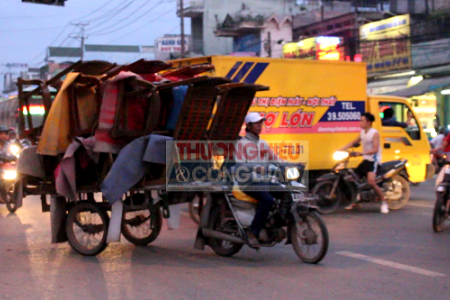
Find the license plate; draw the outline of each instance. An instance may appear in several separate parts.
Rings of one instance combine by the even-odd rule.
[[[445,191],[445,187],[443,186],[438,186],[437,191],[440,192],[444,192]]]

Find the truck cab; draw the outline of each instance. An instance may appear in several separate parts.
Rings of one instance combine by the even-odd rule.
[[[431,164],[429,152],[430,146],[426,135],[417,117],[408,103],[404,98],[396,97],[372,95],[368,97],[367,109],[377,117],[375,121],[374,128],[380,132],[380,140],[382,151],[382,157],[383,161],[387,161],[403,159],[408,159],[407,168],[411,182],[420,182],[430,178],[434,175],[434,166]],[[383,122],[386,118],[385,113],[387,109],[392,109],[394,113],[393,117],[396,122]]]

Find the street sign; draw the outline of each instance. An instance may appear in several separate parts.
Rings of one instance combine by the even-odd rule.
[[[43,4],[49,5],[64,6],[64,4],[66,0],[22,0],[22,2],[30,3]]]

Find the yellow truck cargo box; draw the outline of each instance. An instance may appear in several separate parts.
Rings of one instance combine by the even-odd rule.
[[[230,78],[234,82],[242,82],[259,84],[269,86],[271,90],[257,93],[250,110],[258,112],[267,118],[261,137],[268,141],[304,141],[309,150],[307,166],[310,171],[323,171],[330,170],[336,162],[332,158],[334,151],[351,141],[361,132],[359,121],[362,113],[367,111],[375,114],[376,120],[373,126],[380,132],[383,161],[408,158],[408,171],[412,182],[420,182],[431,176],[432,169],[430,165],[429,144],[426,136],[418,122],[410,128],[390,127],[382,126],[383,110],[391,106],[395,111],[395,115],[399,121],[406,119],[406,114],[413,111],[406,100],[398,97],[376,96],[369,97],[366,93],[367,77],[365,63],[313,61],[309,60],[222,56],[212,56],[171,61],[177,66],[201,64],[213,64],[216,70],[210,75]],[[355,167],[361,160],[354,160],[349,167]]]

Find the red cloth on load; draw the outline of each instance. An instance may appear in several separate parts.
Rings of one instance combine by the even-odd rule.
[[[155,82],[160,81],[158,78],[158,77],[160,78],[161,77],[157,75],[159,74],[154,73],[152,74],[140,74],[144,80],[151,82]]]
[[[119,93],[119,85],[123,80],[135,77],[139,79],[143,77],[131,72],[121,71],[114,79],[107,81],[105,86],[99,119],[99,125],[95,135],[96,143],[94,151],[99,152],[118,153],[127,141],[121,138],[112,138],[110,134],[114,124]],[[145,123],[145,109],[144,105],[145,101],[145,97],[137,97],[128,102],[128,128],[133,129],[140,130],[144,129]],[[127,85],[124,92],[135,90],[133,86]]]

